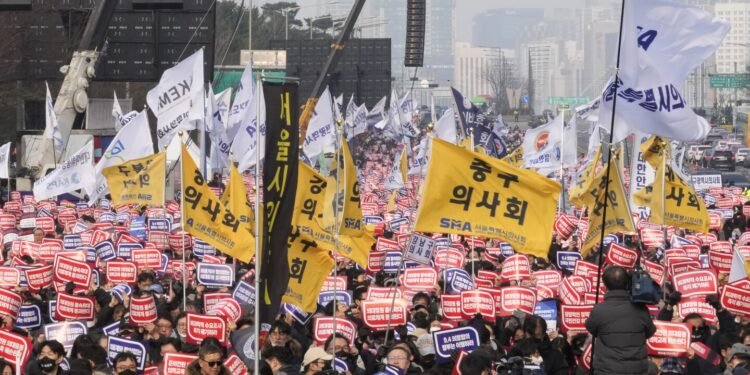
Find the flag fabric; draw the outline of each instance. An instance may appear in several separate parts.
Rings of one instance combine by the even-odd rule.
[[[326,195],[329,187],[333,189],[333,186],[329,186],[329,181],[321,175],[310,166],[300,161],[298,167],[298,184],[296,188],[295,204],[292,219],[292,225],[298,227],[304,232],[309,234],[315,241],[322,242],[333,243],[332,237],[323,232],[328,231],[331,220],[326,220],[323,215],[330,214],[326,209]]]
[[[146,157],[154,153],[153,144],[148,119],[147,111],[140,111],[138,115],[126,123],[110,143],[95,167],[95,180],[90,186],[86,186],[85,189],[89,197],[89,205],[93,205],[97,200],[106,195],[109,190],[107,182],[102,172],[105,168],[132,160]]]
[[[426,172],[430,154],[429,153],[430,137],[424,137],[420,142],[417,147],[416,156],[411,159],[411,163],[408,170],[407,175],[424,175]]]
[[[154,155],[142,158],[130,160],[120,164],[104,168],[101,173],[106,179],[110,191],[113,205],[117,205],[137,203],[142,206],[157,205],[163,205],[165,201],[166,157],[166,151]]]
[[[9,167],[10,159],[11,141],[0,146],[0,178],[9,179]]]
[[[368,125],[367,118],[368,116],[368,112],[365,105],[363,104],[356,108],[356,110],[353,115],[346,137],[347,141],[350,140],[357,135],[361,134],[367,131]]]
[[[402,173],[403,169],[402,165],[401,160],[406,154],[406,146],[403,146],[400,152],[396,153],[391,171],[385,183],[385,188],[388,190],[394,190],[404,188],[406,179],[404,179]]]
[[[233,142],[230,148],[230,157],[239,164],[236,166],[241,173],[256,165],[256,148],[259,144],[259,153],[262,161],[265,155],[267,130],[267,116],[265,98],[263,91],[263,85],[257,85],[255,94],[250,103],[251,109],[247,111],[248,121],[243,122],[240,130],[234,138]],[[260,111],[256,111],[256,106],[260,106]],[[258,134],[260,134],[260,139],[257,139]]]
[[[317,103],[306,133],[303,147],[303,151],[308,158],[313,159],[322,154],[335,150],[336,138],[336,127],[333,109],[333,104],[330,92],[328,88],[326,88]]]
[[[56,160],[62,157],[64,143],[54,108],[54,106],[48,84],[45,81],[46,91],[46,103],[45,120],[46,122],[45,131],[43,135],[44,139],[50,139],[53,144]]]
[[[132,110],[128,114],[123,114],[115,91],[114,94],[112,114],[115,119],[115,130],[118,132],[133,119],[140,113],[138,111]]]
[[[230,145],[229,141],[226,135],[225,127],[222,121],[221,114],[216,95],[214,95],[212,86],[210,84],[206,100],[206,116],[205,125],[211,141],[211,161],[217,163],[220,169],[229,169],[230,165],[229,157]]]
[[[587,257],[589,253],[601,240],[601,236],[619,232],[630,233],[636,232],[633,221],[616,161],[612,157],[609,162],[610,174],[610,182],[607,191],[607,167],[603,168],[596,176],[588,191],[581,198],[589,213],[589,228],[583,241],[583,245],[580,251],[583,258]],[[606,208],[606,223],[603,219]]]
[[[502,139],[493,132],[493,126],[489,119],[472,103],[457,90],[451,87],[456,109],[464,135],[468,137],[473,133],[474,146],[483,148],[487,155],[497,158],[503,158],[508,152]]]
[[[584,194],[590,191],[591,187],[595,180],[595,175],[596,169],[599,164],[601,153],[601,147],[597,147],[596,151],[593,157],[586,161],[584,165],[576,174],[573,186],[569,190],[569,199],[572,204],[578,207],[584,207],[585,203],[583,199]]]
[[[557,167],[559,168],[563,155],[563,151],[562,147],[563,137],[575,138],[575,130],[571,127],[565,127],[563,116],[557,116],[554,120],[538,127],[526,130],[525,136],[522,144],[524,152],[525,167],[529,168],[542,169]],[[562,132],[566,132],[565,136]]]
[[[245,185],[242,180],[242,176],[235,166],[231,163],[230,170],[230,177],[229,182],[221,198],[221,203],[226,207],[239,219],[241,227],[253,233],[254,229],[254,215],[253,208],[247,200],[247,193]],[[252,254],[254,257],[255,246],[252,246]]]
[[[343,123],[344,119],[343,97],[343,93],[338,96],[333,98],[333,104],[335,120],[336,123]]]
[[[449,107],[443,114],[434,126],[434,130],[435,134],[438,138],[456,145],[458,139],[456,127],[455,116],[453,109]]]
[[[635,131],[631,151],[630,180],[629,198],[632,210],[638,213],[643,218],[648,217],[648,208],[637,204],[635,200],[635,193],[640,190],[654,183],[655,175],[655,170],[647,161],[644,157],[641,145],[649,140],[649,136],[639,131]]]
[[[414,110],[414,103],[411,97],[411,93],[407,92],[404,97],[399,100],[398,111],[401,123],[401,133],[408,138],[414,138],[419,136],[420,130],[414,122],[413,116]]]
[[[223,253],[246,263],[250,262],[254,245],[254,239],[250,232],[240,228],[241,224],[237,215],[230,211],[228,207],[224,206],[211,190],[194,161],[183,144],[181,148],[182,176],[182,191],[181,195],[182,203],[183,230],[201,240],[208,243]]]
[[[539,233],[552,233],[557,198],[561,189],[560,184],[541,176],[534,172],[513,167],[503,161],[478,153],[469,151],[434,138],[430,160],[439,162],[429,162],[424,194],[420,205],[414,231],[446,233],[496,238],[501,238],[507,242],[518,252],[546,258],[551,240],[551,236],[540,236]]]
[[[747,279],[750,272],[750,261],[743,258],[739,251],[735,249],[733,252],[732,261],[729,274],[728,281],[730,284],[740,280]]]
[[[317,310],[318,297],[322,288],[323,284],[333,268],[334,262],[327,250],[318,247],[316,241],[303,232],[297,230],[297,233],[291,234],[288,239],[288,251],[289,279],[288,286],[282,298],[282,302],[289,303],[299,307],[306,312],[312,313]]]
[[[265,230],[258,236],[263,252],[260,257],[261,265],[260,278],[261,288],[258,292],[258,297],[260,309],[261,323],[271,324],[275,319],[278,312],[281,298],[285,293],[289,282],[290,268],[287,257],[287,241],[292,229],[291,223],[294,207],[297,183],[299,152],[299,120],[297,91],[299,86],[295,83],[279,83],[263,82],[263,89],[266,111],[271,114],[267,119],[266,154],[263,170],[263,197],[265,216],[264,224]]]
[[[690,72],[715,52],[730,28],[729,23],[697,8],[664,0],[633,0],[625,3],[623,23],[622,48],[620,55],[619,78],[617,85],[618,104],[615,116],[615,128],[627,128],[681,141],[695,141],[704,139],[711,127],[706,120],[696,115],[682,97],[681,88]],[[616,83],[611,79],[601,96],[600,120],[610,121],[612,110]]]
[[[244,70],[235,93],[235,97],[230,108],[227,125],[227,135],[228,139],[233,140],[241,130],[250,127],[250,122],[255,121],[255,106],[253,103],[253,98],[257,97],[255,84],[253,78],[252,66],[249,62]]]
[[[90,186],[95,180],[93,163],[94,157],[93,152],[93,143],[91,140],[65,161],[57,165],[57,168],[47,175],[42,177],[35,182],[33,187],[34,199],[40,201]]]
[[[521,168],[524,163],[524,157],[523,159],[524,151],[523,146],[520,146],[514,150],[510,153],[504,158],[502,160],[506,162],[512,166],[517,168]]]
[[[368,111],[367,120],[368,127],[373,127],[379,130],[383,130],[383,128],[387,125],[388,119],[385,108],[387,97],[384,97],[373,106],[373,108]]]
[[[204,66],[203,49],[201,48],[192,55],[186,58],[173,67],[164,71],[157,86],[147,93],[147,101],[148,105],[157,118],[156,132],[159,150],[165,150],[174,136],[180,130],[195,130],[195,122],[204,120]]]

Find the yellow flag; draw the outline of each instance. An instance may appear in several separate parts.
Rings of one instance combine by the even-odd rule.
[[[472,152],[438,139],[434,139],[425,185],[424,195],[420,205],[414,231],[422,232],[438,232],[504,239],[518,252],[546,258],[549,248],[552,230],[558,198],[561,188],[560,184],[531,171],[514,167],[505,162],[483,154]]]
[[[336,249],[339,254],[348,258],[354,261],[362,268],[367,268],[368,264],[369,255],[372,249],[372,246],[376,243],[376,239],[368,232],[364,232],[358,237],[341,235],[338,239]]]
[[[581,198],[591,187],[591,185],[595,179],[595,172],[598,165],[601,154],[601,148],[599,145],[593,158],[584,165],[579,173],[577,173],[577,180],[569,190],[569,198],[571,203],[578,207],[583,207],[584,204]]]
[[[106,179],[114,205],[137,203],[143,205],[160,205],[164,204],[166,153],[162,152],[143,158],[132,160],[103,169],[102,173]]]
[[[652,135],[644,142],[640,146],[642,153],[642,157],[654,168],[661,167],[663,161],[663,157],[667,154],[668,150],[667,144],[664,140],[657,136]]]
[[[282,298],[282,302],[293,304],[308,312],[316,312],[318,296],[325,280],[333,268],[334,262],[327,251],[316,246],[316,242],[302,232],[298,231],[291,234],[288,240],[288,248],[289,280],[286,292]]]
[[[238,216],[242,223],[241,226],[253,233],[254,229],[254,215],[253,208],[248,201],[246,188],[241,175],[234,164],[232,163],[230,167],[230,176],[229,183],[224,192],[221,198],[221,203],[233,213]]]
[[[610,159],[610,178],[608,194],[606,189],[606,178],[607,168],[603,168],[596,176],[593,183],[581,199],[589,209],[589,229],[583,242],[583,247],[580,251],[584,259],[600,240],[603,231],[605,235],[619,232],[630,233],[635,231],[630,210],[618,169],[616,161]],[[606,222],[603,223],[605,203],[606,205]]]
[[[225,207],[211,191],[192,158],[183,144],[181,156],[182,164],[182,183],[183,229],[194,236],[210,244],[218,250],[243,262],[248,263],[254,254],[255,239],[249,231],[241,229],[242,224],[238,216]]]
[[[305,231],[314,236],[314,232],[324,232],[327,228],[327,223],[324,219],[324,214],[330,214],[324,210],[328,181],[304,162],[300,161],[298,169],[298,182],[295,200],[295,206],[292,218],[292,225],[300,227]]]
[[[408,171],[407,152],[406,147],[408,147],[408,145],[406,145],[402,150],[402,152],[400,158],[400,171],[402,176],[402,180],[404,184],[406,184],[408,180],[407,181],[408,176],[407,175]]]
[[[339,227],[339,234],[353,236],[360,236],[363,232],[363,218],[360,199],[360,185],[358,177],[357,170],[350,152],[347,142],[342,142],[342,151],[344,170],[344,176],[345,192],[343,204],[343,215]]]
[[[513,151],[502,159],[511,165],[518,168],[522,167],[524,161],[523,156],[523,148],[524,147],[520,146]]]

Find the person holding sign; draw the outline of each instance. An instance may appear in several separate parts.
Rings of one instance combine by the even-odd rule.
[[[650,316],[647,308],[643,305],[631,303],[629,290],[630,286],[630,279],[628,273],[620,266],[610,266],[604,271],[603,281],[608,291],[605,295],[604,302],[595,305],[585,324],[586,328],[594,337],[594,361],[593,366],[594,374],[644,374],[648,372],[648,360],[646,342],[656,332],[656,328]]]

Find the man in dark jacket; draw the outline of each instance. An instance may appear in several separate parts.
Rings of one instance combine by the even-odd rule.
[[[593,336],[595,340],[593,355],[593,369],[595,374],[648,374],[648,360],[646,344],[646,340],[655,333],[656,329],[645,305],[631,303],[629,296],[629,275],[622,267],[612,266],[604,270],[603,281],[608,290],[604,298],[604,302],[595,306],[585,324],[586,328]]]

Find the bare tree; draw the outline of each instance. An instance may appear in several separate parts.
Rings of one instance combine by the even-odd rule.
[[[483,69],[482,74],[483,79],[489,84],[494,101],[494,108],[497,113],[504,114],[509,113],[511,109],[516,107],[518,103],[510,103],[508,96],[508,89],[517,88],[518,80],[513,71],[513,66],[509,64],[502,51],[498,49],[498,55],[495,59],[490,59],[490,63]]]

